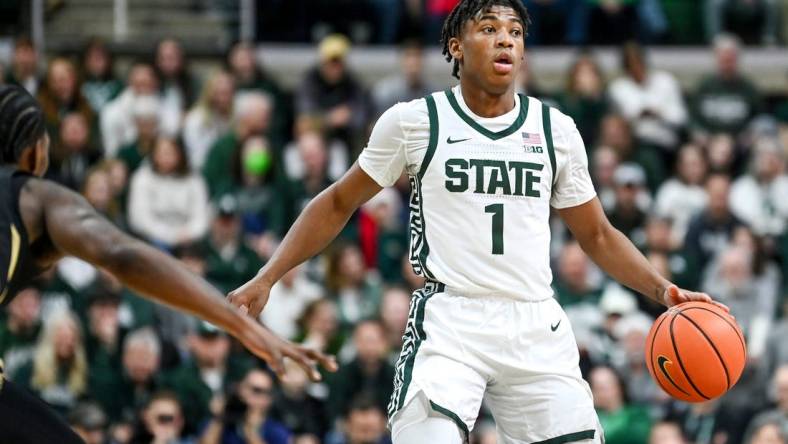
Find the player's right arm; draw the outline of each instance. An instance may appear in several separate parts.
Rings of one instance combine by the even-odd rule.
[[[250,315],[257,317],[265,306],[271,287],[290,269],[319,253],[337,236],[353,214],[359,207],[382,189],[356,162],[341,179],[322,192],[309,203],[290,229],[272,257],[253,279],[229,294],[230,303],[247,310]]]
[[[253,279],[229,294],[231,304],[247,309],[250,315],[257,317],[267,302],[271,287],[289,270],[323,250],[339,233],[357,208],[379,192],[383,187],[392,185],[401,175],[406,165],[405,146],[410,133],[414,132],[410,124],[427,122],[421,133],[429,134],[426,104],[423,100],[396,105],[385,112],[375,124],[368,144],[357,161],[340,180],[325,190],[310,202],[293,225],[272,257]],[[407,131],[403,130],[403,126],[409,127]]]
[[[104,269],[116,276],[126,286],[152,299],[182,310],[219,326],[240,340],[249,350],[269,363],[274,371],[281,375],[283,371],[282,358],[288,356],[300,364],[313,379],[320,379],[313,363],[318,362],[333,370],[336,366],[333,359],[314,351],[284,341],[255,321],[244,315],[226,301],[222,294],[204,280],[190,272],[176,259],[122,232],[95,211],[83,197],[59,185],[44,180],[30,179],[19,196],[25,225],[34,227],[33,234],[47,235],[58,255],[72,255]]]

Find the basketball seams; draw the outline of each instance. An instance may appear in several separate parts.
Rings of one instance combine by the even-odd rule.
[[[678,351],[674,335],[673,329],[675,321],[677,318],[676,314],[674,314],[669,325],[669,330],[670,338],[679,367],[687,380],[694,390],[704,399],[709,400],[710,398],[701,392],[692,380],[683,365],[681,357]]]
[[[659,323],[654,330],[654,334],[649,336],[648,340],[650,341],[650,349],[648,363],[651,368],[654,378],[658,384],[666,393],[671,393],[665,385],[664,385],[655,369],[655,364],[652,362],[654,349],[655,340],[658,335],[660,329],[664,323],[667,317],[662,317]],[[667,380],[677,389],[681,392],[690,395],[680,387],[673,381]]]
[[[688,307],[681,311],[687,311],[693,309],[695,309],[707,311],[713,314],[721,319],[734,329],[735,332],[740,341],[745,358],[747,355],[745,343],[740,331],[738,327],[734,324],[733,324],[727,319],[718,313],[712,310],[703,307],[699,307],[695,306],[696,307]]]
[[[696,322],[682,312],[685,310],[683,310],[676,314],[682,317],[691,323],[703,336],[707,341],[714,351],[722,365],[726,378],[726,390],[730,389],[731,385],[729,372],[727,366],[724,361],[719,351],[716,346],[705,332],[701,328]]]

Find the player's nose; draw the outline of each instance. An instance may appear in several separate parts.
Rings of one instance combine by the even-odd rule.
[[[514,47],[514,39],[508,30],[504,29],[497,33],[496,38],[496,46],[500,48],[510,48]]]

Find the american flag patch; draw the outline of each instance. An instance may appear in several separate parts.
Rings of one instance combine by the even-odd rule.
[[[538,133],[534,133],[522,132],[523,142],[526,145],[541,145],[542,143],[541,135]]]

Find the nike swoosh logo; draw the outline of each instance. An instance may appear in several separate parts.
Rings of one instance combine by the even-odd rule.
[[[667,363],[672,365],[672,363],[667,357],[660,355],[657,360],[658,365],[660,369],[663,374],[671,383],[675,387],[684,393],[687,393],[679,387],[667,371],[666,367]]]
[[[555,332],[559,326],[561,322],[561,320],[560,320],[554,325],[551,324],[550,329],[551,327],[551,331]]]
[[[469,138],[460,139],[452,140],[451,137],[450,135],[447,139],[447,144],[453,144],[469,140],[471,139]]]

